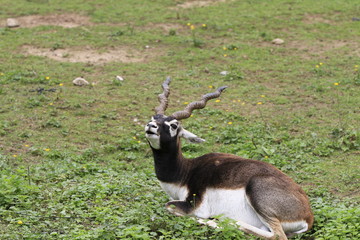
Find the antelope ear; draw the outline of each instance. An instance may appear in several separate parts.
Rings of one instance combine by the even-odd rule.
[[[183,128],[182,128],[179,134],[179,136],[184,138],[190,142],[193,143],[200,143],[205,142],[205,140],[201,138],[200,138],[196,135],[188,131]]]

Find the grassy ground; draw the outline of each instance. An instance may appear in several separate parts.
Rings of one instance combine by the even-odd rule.
[[[360,230],[359,190],[360,138],[360,45],[359,18],[360,6],[354,1],[232,1],[194,1],[146,0],[130,1],[31,0],[25,1],[3,0],[0,16],[2,22],[11,17],[18,18],[22,25],[18,28],[0,27],[0,239],[250,239],[224,221],[222,230],[198,225],[192,218],[172,216],[162,208],[169,198],[161,191],[154,174],[151,153],[143,134],[143,126],[150,118],[156,105],[161,83],[167,75],[173,77],[169,112],[178,110],[212,89],[224,85],[230,86],[219,101],[209,102],[206,109],[195,112],[193,117],[183,122],[186,128],[208,141],[202,145],[183,144],[186,157],[193,157],[212,151],[227,152],[272,163],[295,179],[309,194],[315,215],[315,225],[313,230],[294,239],[358,239]],[[85,87],[74,87],[71,81],[81,75],[92,84]],[[285,39],[285,44],[275,45],[270,42],[276,38]],[[115,80],[117,74],[126,79],[122,83]],[[219,75],[220,71],[229,71],[226,76]],[[40,87],[51,91],[37,92]]]

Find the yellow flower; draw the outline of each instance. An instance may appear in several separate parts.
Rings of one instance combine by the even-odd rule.
[[[263,158],[267,159],[270,157],[266,156]]]
[[[191,114],[190,117],[193,117],[195,115]]]
[[[141,141],[137,141],[137,143],[141,143]]]
[[[47,77],[44,78],[47,80],[49,80],[51,78],[47,76]]]
[[[52,104],[54,103],[49,103],[50,106],[54,105]]]
[[[202,24],[202,27],[206,28],[208,26],[206,24]]]
[[[44,151],[49,152],[50,150],[51,149],[48,148],[44,149]]]
[[[322,63],[321,61],[319,64],[320,66],[324,64]]]
[[[191,24],[192,23],[187,23],[187,26],[190,26]]]
[[[256,103],[259,105],[264,104],[261,102]]]
[[[60,82],[59,86],[63,86],[65,84],[61,83]]]
[[[218,99],[214,102],[219,102],[222,101]]]
[[[190,103],[188,102],[184,102],[185,105]]]
[[[321,66],[317,65],[314,67],[318,68]]]
[[[23,224],[23,223],[20,219],[19,221],[18,219],[17,224]]]
[[[5,74],[1,72],[0,71],[0,76],[3,76]]]
[[[242,102],[241,105],[245,105],[245,102]]]
[[[338,86],[340,84],[336,82],[336,83],[333,84],[336,86]]]
[[[261,95],[260,97],[265,98],[265,95]]]
[[[360,66],[358,65],[354,65],[354,68],[358,68]]]
[[[223,47],[223,50],[227,50],[227,48],[225,47]]]
[[[241,102],[240,98],[239,100],[238,98],[237,102]]]
[[[236,46],[234,49],[235,50],[237,50]]]
[[[229,125],[232,125],[234,123],[232,122],[228,122]]]
[[[211,85],[209,85],[208,88],[213,88],[213,86]]]
[[[227,57],[227,54],[222,55],[225,57]]]
[[[194,30],[195,28],[194,24],[193,26],[192,24],[190,27],[191,30]]]
[[[26,147],[30,147],[30,146],[26,144],[27,145],[23,145]]]
[[[134,135],[133,139],[136,140],[137,139]]]
[[[15,154],[12,156],[15,158],[18,156]]]

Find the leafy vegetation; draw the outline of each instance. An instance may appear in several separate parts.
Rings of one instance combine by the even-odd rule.
[[[168,198],[158,185],[154,172],[151,152],[143,135],[143,126],[153,113],[162,81],[169,75],[173,78],[170,101],[169,112],[178,110],[206,92],[223,85],[230,86],[219,100],[208,103],[208,108],[194,112],[193,116],[182,123],[186,128],[207,140],[203,145],[182,144],[186,157],[194,157],[209,152],[225,152],[268,162],[275,165],[300,183],[309,195],[315,216],[314,229],[293,239],[360,239],[359,183],[360,145],[360,121],[359,22],[352,20],[360,10],[355,1],[262,1],[202,1],[203,7],[196,1],[143,0],[133,1],[30,0],[26,1],[3,0],[0,12],[0,21],[13,16],[22,21],[19,28],[0,28],[0,239],[257,239],[239,231],[226,219],[218,219],[222,228],[215,229],[198,224],[194,218],[171,216],[163,207]],[[73,86],[71,81],[81,75],[92,84],[84,87]],[[285,39],[285,44],[275,45],[270,42],[275,38]],[[123,82],[116,79],[117,75],[124,77]]]

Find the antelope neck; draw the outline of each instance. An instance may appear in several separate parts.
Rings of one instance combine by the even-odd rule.
[[[180,182],[181,180],[181,173],[183,168],[182,161],[184,158],[180,149],[180,148],[175,149],[177,150],[171,150],[169,149],[168,151],[152,149],[154,158],[155,168],[156,175],[159,180],[163,182],[172,183]]]

